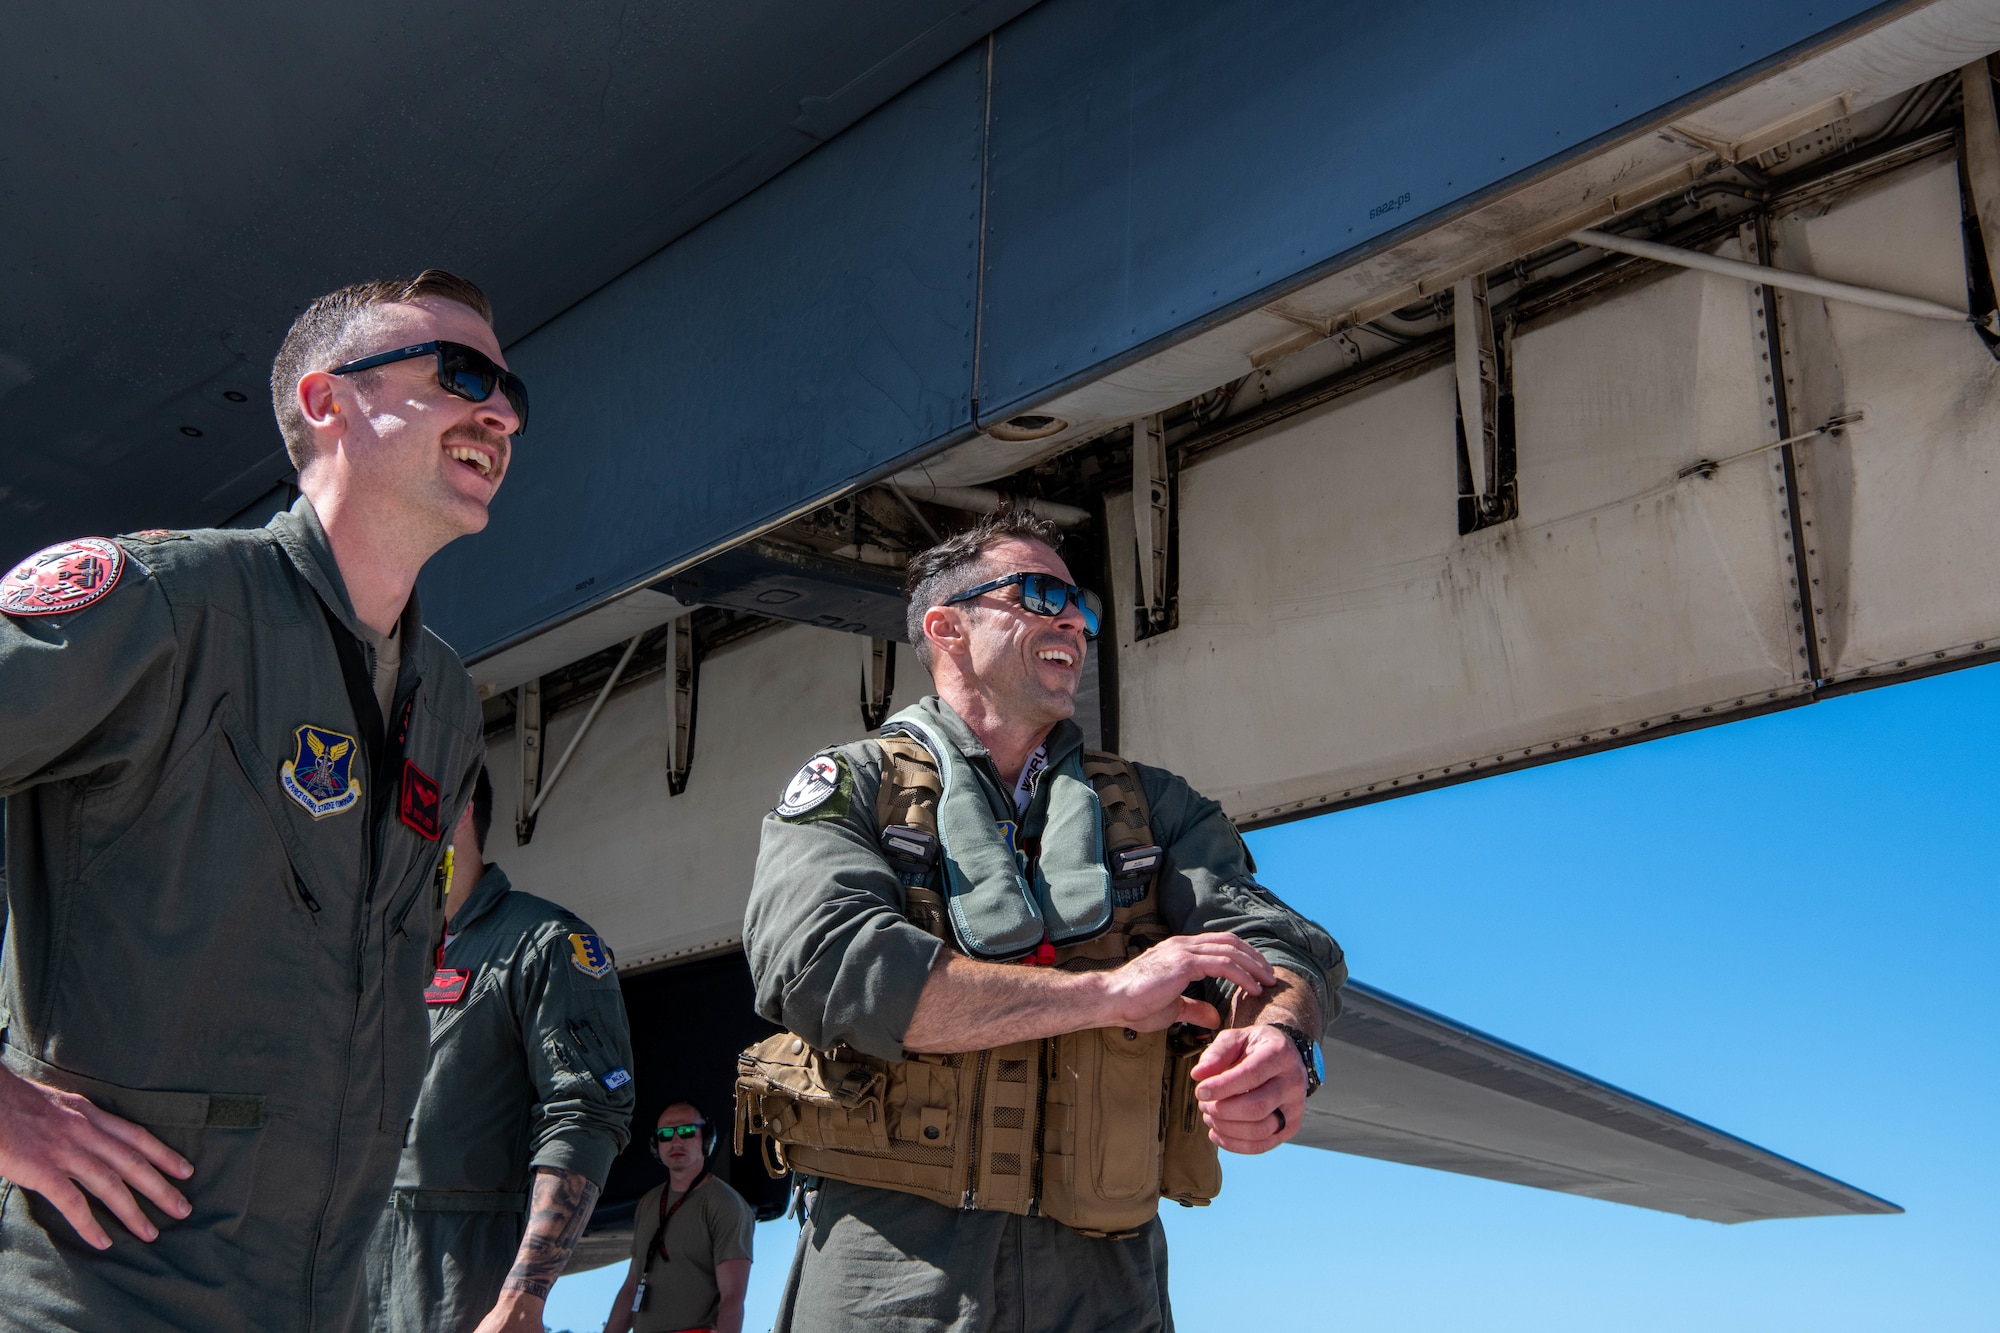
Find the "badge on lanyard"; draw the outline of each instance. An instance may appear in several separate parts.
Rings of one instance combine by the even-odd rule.
[[[281,765],[280,778],[285,792],[317,821],[353,807],[360,800],[361,784],[350,772],[356,746],[354,737],[306,724],[295,729],[295,755]]]
[[[440,967],[435,972],[433,980],[425,992],[425,1002],[430,1005],[449,1005],[458,1003],[463,997],[471,975],[468,969],[449,969]]]

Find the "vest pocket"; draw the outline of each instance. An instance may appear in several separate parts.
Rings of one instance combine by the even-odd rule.
[[[1156,1199],[1160,1180],[1160,1136],[1145,1131],[1160,1123],[1165,1032],[1138,1033],[1131,1029],[1104,1028],[1093,1031],[1098,1047],[1095,1102],[1089,1106],[1079,1145],[1093,1157],[1089,1174],[1101,1199],[1118,1202]]]
[[[1165,1098],[1165,1132],[1163,1137],[1160,1194],[1185,1206],[1205,1206],[1219,1194],[1223,1182],[1218,1150],[1208,1137],[1207,1126],[1201,1115],[1191,1072],[1206,1046],[1205,1042],[1183,1051],[1180,1042],[1171,1042],[1169,1047],[1172,1057],[1167,1070]]]

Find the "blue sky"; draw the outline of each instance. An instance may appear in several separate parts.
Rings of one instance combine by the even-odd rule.
[[[1224,1195],[1208,1210],[1167,1209],[1176,1320],[1184,1331],[1242,1326],[1395,1330],[1943,1330],[2000,1328],[2000,863],[1994,852],[2000,793],[2000,667],[1990,665],[1251,834],[1263,879],[1341,939],[1357,977],[1901,1203],[1908,1215],[1718,1225],[1479,1180],[1292,1147],[1259,1159],[1227,1158]],[[796,1229],[784,1221],[760,1226],[747,1329],[768,1329]],[[547,1312],[551,1328],[597,1329],[622,1273],[614,1268],[560,1282]]]

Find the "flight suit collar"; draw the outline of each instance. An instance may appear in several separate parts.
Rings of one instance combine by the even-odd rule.
[[[1011,793],[1019,774],[1000,774],[993,767],[990,753],[969,726],[939,695],[928,695],[914,706],[931,718],[949,741],[977,767],[983,768],[1000,781],[1003,793]],[[1063,719],[1054,726],[1045,741],[1048,766],[1053,768],[1082,746],[1084,734],[1072,719]],[[1011,808],[1012,798],[1008,794],[1007,805]]]
[[[448,924],[453,936],[462,934],[495,908],[512,889],[511,883],[503,870],[495,864],[487,864],[481,877],[470,896]]]
[[[267,526],[336,619],[363,644],[372,644],[374,637],[354,611],[328,537],[309,498],[301,494],[289,511],[274,516]],[[413,589],[398,624],[403,647],[403,673],[407,673],[413,665],[422,624],[417,595]]]

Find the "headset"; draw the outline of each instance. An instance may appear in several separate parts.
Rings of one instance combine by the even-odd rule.
[[[667,1101],[664,1106],[680,1105],[690,1107],[702,1116],[702,1132],[701,1139],[704,1160],[712,1156],[719,1141],[719,1128],[704,1108],[689,1099],[676,1097]],[[661,1141],[654,1136],[652,1152],[657,1156]]]

